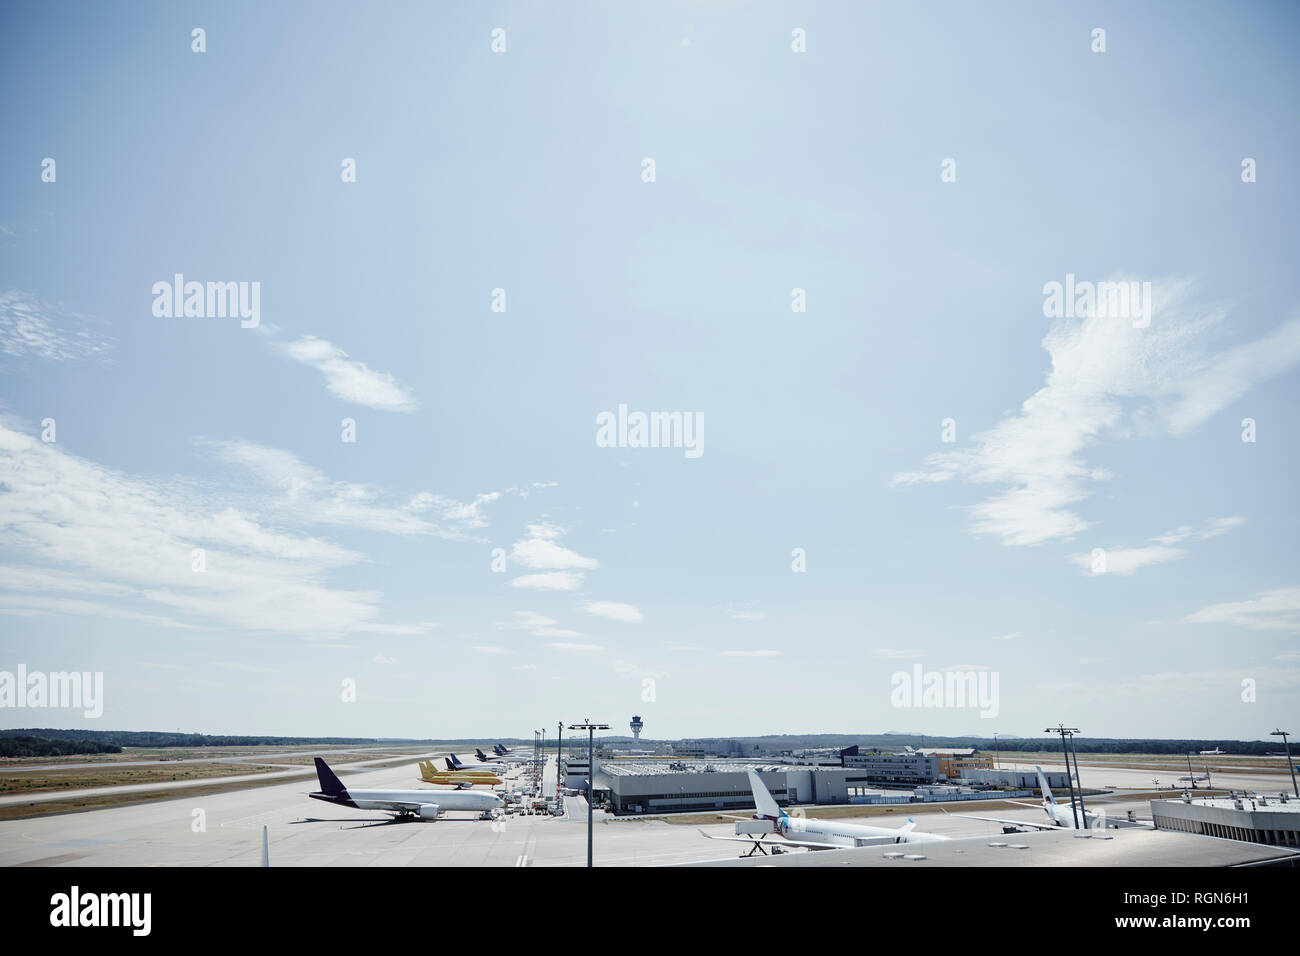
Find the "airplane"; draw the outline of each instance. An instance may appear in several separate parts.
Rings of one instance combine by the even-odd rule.
[[[450,754],[446,761],[449,770],[498,773],[503,772],[508,768],[505,763],[483,762],[472,765],[467,765],[461,762],[455,754]]]
[[[1037,775],[1043,798],[1041,806],[1048,816],[1051,823],[1041,823],[968,814],[948,814],[952,816],[998,823],[1005,826],[1026,827],[1042,830],[1049,830],[1059,828],[1076,829],[1074,805],[1066,806],[1056,801],[1051,792],[1041,768],[1036,766]],[[1113,818],[1107,823],[1105,814],[1084,809],[1079,813],[1081,829],[1096,829],[1105,825],[1111,827],[1143,825],[1140,821],[1117,820]],[[1013,801],[1007,801],[1018,805],[1034,807],[1039,805]]]
[[[436,767],[432,761],[420,761],[419,765],[421,773],[421,779],[426,782],[442,784],[453,784],[463,789],[479,785],[498,785],[502,783],[501,779],[492,773],[467,770],[462,772],[442,770]]]
[[[521,754],[513,754],[498,744],[494,746],[494,757],[509,764],[531,763],[535,759],[531,756],[525,756]],[[475,754],[476,758],[482,762],[487,762],[490,758],[479,749],[476,749]]]
[[[1212,750],[1208,750],[1200,751],[1198,755],[1223,755],[1224,753],[1222,750],[1216,747],[1216,748]]]
[[[394,820],[435,820],[441,812],[451,810],[475,811],[482,816],[489,816],[491,811],[505,805],[496,794],[480,791],[424,789],[410,790],[348,790],[321,757],[315,757],[320,791],[307,794],[312,798],[356,809],[375,809],[395,814]]]
[[[748,775],[756,806],[754,819],[772,821],[775,832],[783,838],[784,844],[808,848],[812,850],[841,849],[849,847],[948,840],[944,836],[916,831],[913,818],[900,828],[880,827],[801,817],[791,817],[780,808],[755,771],[750,769]],[[702,835],[710,839],[754,843],[751,854],[756,850],[766,853],[762,839],[766,834],[744,837],[728,837],[711,835],[701,830]]]

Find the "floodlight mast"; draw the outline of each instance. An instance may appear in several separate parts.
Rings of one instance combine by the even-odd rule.
[[[587,730],[589,738],[589,750],[587,792],[588,820],[587,865],[590,869],[593,865],[593,810],[594,788],[594,731],[598,729],[602,730],[609,729],[609,725],[592,722],[585,718],[583,723],[570,725],[569,730]]]
[[[1070,748],[1067,744],[1067,737],[1071,738],[1078,732],[1078,728],[1067,728],[1063,724],[1055,728],[1046,728],[1044,733],[1059,733],[1061,737],[1067,772],[1067,779],[1075,828],[1079,830],[1079,812],[1082,807],[1082,782],[1080,776],[1080,804],[1075,803],[1073,779],[1070,762]],[[1077,756],[1074,768],[1077,772]],[[1084,818],[1086,825],[1086,812]]]

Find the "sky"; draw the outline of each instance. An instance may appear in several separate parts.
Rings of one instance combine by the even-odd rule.
[[[1062,721],[1089,736],[1259,739],[1300,713],[1300,569],[1296,501],[1300,350],[1297,7],[1289,3],[954,4],[675,2],[651,4],[5,3],[0,22],[0,671],[101,673],[102,710],[0,706],[0,726],[319,736],[518,737],[589,717],[621,729],[637,713],[651,738],[830,732],[1036,735]],[[245,283],[247,316],[169,314],[174,276],[192,283]],[[597,425],[618,411],[680,413],[694,440],[647,448]],[[1050,315],[1050,283],[1136,282],[1128,312],[1079,305]],[[899,677],[984,687],[986,701],[911,692]]]

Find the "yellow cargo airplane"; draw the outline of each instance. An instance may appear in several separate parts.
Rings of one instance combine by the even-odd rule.
[[[426,782],[438,784],[453,784],[463,789],[477,785],[498,785],[502,783],[501,779],[490,772],[471,770],[456,771],[438,768],[430,761],[421,761],[419,764],[421,772],[421,779]]]

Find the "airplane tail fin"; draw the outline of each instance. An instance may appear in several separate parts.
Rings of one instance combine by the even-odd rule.
[[[444,764],[447,771],[453,771],[456,769],[450,758],[444,758]]]
[[[913,831],[916,826],[915,818],[909,817],[907,822],[903,827],[899,828],[899,833],[909,833]]]
[[[1044,801],[1048,804],[1055,805],[1056,802],[1051,792],[1044,774],[1040,767],[1036,766],[1037,776]]]
[[[451,764],[454,769],[463,769],[464,765],[462,763],[455,754],[451,754],[449,759]]]
[[[345,789],[340,780],[328,766],[321,757],[314,758],[321,792],[331,795],[341,794]]]
[[[475,755],[480,762],[486,762],[488,758],[481,749],[475,749]]]
[[[748,774],[751,787],[755,800],[756,810],[760,817],[777,820],[782,816],[781,810],[755,771],[750,770]]]
[[[499,743],[494,745],[494,752],[499,755],[502,755],[506,753],[505,748]]]

